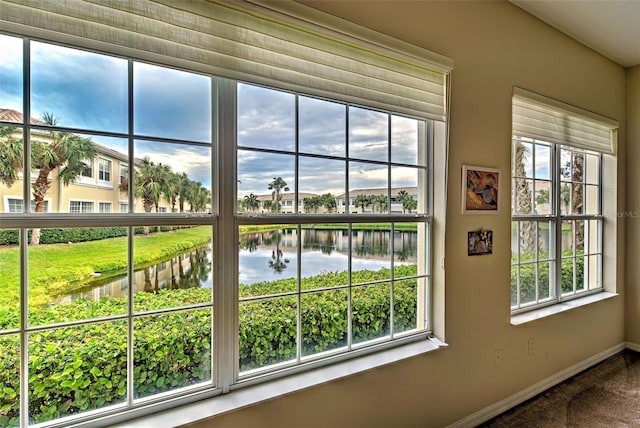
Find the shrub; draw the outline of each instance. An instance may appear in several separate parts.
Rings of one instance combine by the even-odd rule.
[[[80,326],[54,329],[32,334],[29,347],[29,418],[35,423],[122,402],[126,399],[127,325],[125,319]],[[134,320],[134,391],[138,398],[206,381],[211,379],[211,310],[207,308],[140,317]],[[286,296],[241,303],[239,312],[240,368],[244,370],[296,358],[296,297]],[[306,355],[345,346],[347,339],[347,290],[337,289],[303,295],[301,311],[302,323],[302,353]],[[389,282],[353,288],[352,297],[354,307],[352,331],[358,341],[382,336],[390,331]],[[18,424],[19,347],[16,335],[3,338],[0,362],[0,426],[13,426]],[[60,320],[80,320],[126,313],[127,298],[112,298],[98,301],[79,300],[68,304],[41,308],[30,318],[33,324],[52,324]],[[414,278],[395,282],[394,291],[394,307],[396,332],[416,328],[417,282]],[[170,290],[165,289],[156,294],[140,294],[138,310],[142,311],[155,307],[178,307],[207,300],[212,290],[204,288]],[[310,278],[306,288],[321,285],[343,285],[344,272]],[[272,294],[289,288],[287,280],[281,280],[262,284],[252,292],[262,294]],[[354,282],[389,278],[388,268],[377,271],[354,272]],[[415,276],[416,266],[396,267],[397,276]],[[10,325],[12,315],[0,313],[0,327]],[[248,294],[251,286],[242,286],[244,295]]]

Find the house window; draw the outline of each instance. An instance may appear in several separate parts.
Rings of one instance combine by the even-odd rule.
[[[72,201],[74,200],[70,201],[70,207],[69,212],[72,213],[92,213],[93,211],[94,203],[91,201]]]
[[[13,213],[23,213],[24,208],[23,205],[23,200],[17,198],[5,197],[5,207],[6,212]],[[42,200],[42,212],[49,212],[49,200]],[[31,200],[31,211],[34,212],[35,208],[35,201]]]
[[[605,125],[580,115],[575,107],[563,106],[554,100],[547,100],[523,90],[518,90],[514,96],[512,163],[512,212],[511,309],[514,314],[597,292],[603,291],[603,237],[604,233],[603,190],[607,175],[604,166],[604,159],[611,153],[615,136],[614,124]],[[574,127],[580,127],[580,142],[575,137]],[[588,127],[597,135],[590,136],[583,131]],[[552,119],[562,117],[563,121]]]
[[[112,205],[112,203],[110,202],[99,202],[98,206],[99,210],[99,213],[111,213]]]
[[[291,367],[329,355],[335,355],[410,336],[429,329],[429,314],[423,310],[430,285],[428,262],[431,202],[427,197],[432,179],[427,165],[432,139],[432,121],[247,84],[237,84],[238,107],[237,190],[239,196],[266,193],[268,213],[256,224],[256,218],[238,213],[240,244],[239,259],[239,279],[240,378],[249,377],[278,368]],[[416,205],[418,215],[409,217],[390,211],[389,201],[398,187],[415,187],[419,189]],[[349,191],[361,195],[369,211],[379,216],[373,225],[367,214],[348,215],[337,212],[337,196]],[[254,333],[255,311],[281,314],[272,329],[279,332],[277,340],[269,341]],[[331,311],[338,323],[331,326],[335,340],[325,340],[313,329],[322,306]],[[268,105],[280,107],[267,117],[257,117],[253,114]],[[320,224],[307,224],[307,214],[318,215]],[[290,212],[303,198],[304,211]],[[279,127],[269,127],[259,121],[273,120]],[[269,143],[269,135],[278,135],[277,144]],[[327,132],[335,138],[335,142],[326,141]],[[326,126],[316,127],[320,116]],[[258,346],[265,354],[252,352]],[[246,232],[263,229],[263,233]]]
[[[446,145],[446,84],[451,62],[415,47],[395,58],[390,48],[377,56],[371,46],[385,47],[386,40],[362,42],[362,48],[307,27],[303,20],[285,24],[215,2],[206,2],[212,14],[228,21],[217,38],[221,52],[236,52],[229,62],[193,64],[197,72],[179,69],[190,61],[156,54],[168,51],[162,38],[152,37],[160,46],[136,60],[139,50],[130,46],[129,23],[140,22],[134,9],[118,12],[132,17],[101,33],[115,38],[101,47],[117,46],[112,54],[91,51],[92,42],[75,49],[78,37],[66,38],[64,30],[39,33],[59,36],[65,44],[1,34],[0,64],[11,68],[8,93],[25,94],[26,111],[51,117],[25,118],[11,124],[31,136],[33,158],[45,152],[55,138],[76,149],[60,152],[50,184],[37,189],[59,207],[68,206],[68,212],[57,215],[5,215],[0,226],[18,237],[8,294],[0,302],[0,313],[16,314],[0,320],[0,373],[9,373],[0,396],[0,425],[27,427],[31,424],[90,424],[100,417],[107,424],[208,396],[227,393],[246,383],[255,383],[388,349],[412,353],[433,349],[431,312],[435,271],[442,273],[430,260],[443,257],[443,239],[434,245],[441,222],[434,221],[437,196],[444,195],[444,162],[433,160],[436,145]],[[244,56],[244,34],[255,32],[246,17],[263,22],[257,26],[279,34],[259,38],[273,44],[266,56],[287,62],[275,67]],[[149,16],[175,26],[174,11],[195,22],[203,18],[201,9],[187,6],[150,6]],[[416,207],[410,215],[390,211],[395,188],[417,188]],[[33,22],[57,26],[56,9],[44,3],[24,11],[41,17]],[[295,39],[280,53],[283,32],[324,48],[303,57]],[[337,195],[364,195],[365,209],[337,210]],[[329,78],[324,73],[342,67],[312,66],[314,57],[349,62],[347,70]],[[82,186],[92,180],[113,182],[113,160],[118,160],[118,186]],[[71,214],[113,211],[110,202],[119,201],[119,212],[108,216]],[[89,8],[78,8],[75,18],[92,25]],[[302,195],[312,198],[317,210],[303,213]],[[186,39],[196,40],[188,27],[181,27]],[[250,40],[251,52],[267,46]],[[4,60],[16,52],[28,58]],[[32,190],[22,185],[23,201]],[[171,50],[182,57],[184,49]]]
[[[104,158],[98,158],[98,171],[99,173],[98,178],[100,182],[107,183],[111,183],[112,161]]]

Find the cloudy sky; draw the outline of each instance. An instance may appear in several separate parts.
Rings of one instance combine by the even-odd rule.
[[[387,165],[374,162],[395,162],[410,165],[418,165],[418,121],[342,104],[294,94],[240,83],[238,89],[238,196],[270,193],[267,187],[274,177],[282,177],[293,193],[295,185],[296,135],[298,131],[299,157],[298,192],[344,194],[347,176],[352,189],[385,187],[389,185]],[[191,141],[197,144],[153,141],[138,138],[134,143],[134,157],[139,158],[148,156],[154,161],[170,165],[175,172],[184,172],[207,187],[211,186],[212,80],[207,76],[133,62],[133,131],[135,135]],[[101,132],[128,134],[128,62],[120,58],[37,42],[31,42],[31,116],[40,119],[45,112],[53,113],[61,126]],[[22,112],[22,40],[0,35],[0,107]],[[394,166],[391,172],[391,187],[416,186],[418,168]],[[127,154],[127,138],[92,136],[93,141]],[[281,153],[270,153],[263,150],[275,150]],[[347,161],[348,156],[359,160]]]

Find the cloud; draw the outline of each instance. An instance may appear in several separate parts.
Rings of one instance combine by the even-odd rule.
[[[22,50],[22,39],[8,36],[0,35],[0,97],[1,103],[0,108],[7,108],[22,112],[23,106],[23,99],[22,95],[23,91],[22,68],[23,61]]]
[[[57,125],[103,131],[127,132],[128,109],[127,82],[127,60],[54,45],[35,42],[31,42],[31,105],[33,117],[40,118],[47,111],[60,119]]]
[[[211,151],[210,147],[191,145],[152,142],[136,140],[134,146],[134,156],[138,159],[145,157],[149,157],[154,163],[161,163],[170,166],[173,172],[180,174],[185,172],[191,180],[201,182],[205,188],[211,189]]]
[[[211,77],[142,63],[134,62],[134,132],[139,134],[159,137],[206,142],[211,142],[211,129],[212,108],[211,103]]]

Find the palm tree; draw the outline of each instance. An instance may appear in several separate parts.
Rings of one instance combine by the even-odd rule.
[[[273,178],[273,181],[268,185],[268,189],[272,191],[272,200],[276,204],[272,205],[272,210],[275,212],[279,212],[281,207],[280,202],[282,200],[282,196],[281,192],[290,190],[285,181],[281,177]]]
[[[145,212],[150,213],[154,207],[158,208],[163,192],[165,176],[164,172],[165,168],[163,164],[155,164],[149,157],[145,157],[137,164],[135,177],[136,195],[142,198],[143,206]]]
[[[337,205],[336,199],[331,193],[328,193],[324,194],[320,197],[322,206],[330,213],[331,213],[336,209]]]
[[[256,211],[259,207],[260,203],[258,198],[254,193],[250,193],[249,195],[244,196],[244,198],[243,202],[244,206],[247,210],[252,212]]]
[[[355,199],[353,204],[357,207],[361,207],[362,212],[364,212],[365,207],[366,207],[372,204],[372,200],[371,196],[368,195],[358,194]]]
[[[193,196],[192,207],[192,211],[199,212],[205,212],[208,204],[211,202],[211,192],[200,183],[196,181],[197,187],[196,185],[196,190]]]
[[[396,201],[399,202],[401,202],[403,206],[403,213],[407,212],[406,211],[405,205],[405,201],[409,196],[409,195],[405,190],[401,190],[397,193],[396,197]]]
[[[411,212],[417,208],[418,202],[412,195],[408,195],[402,202],[403,208],[403,212]]]
[[[515,212],[519,214],[533,214],[532,203],[532,196],[528,181],[522,177],[526,177],[525,160],[528,152],[528,148],[518,141],[515,148],[515,177],[516,175],[515,185],[513,190],[516,203]],[[534,251],[536,244],[534,222],[524,221],[519,222],[519,238],[521,251],[526,252]]]
[[[32,185],[33,196],[35,205],[34,212],[38,213],[42,212],[44,199],[53,182],[49,180],[49,175],[58,168],[57,179],[62,181],[63,185],[68,185],[78,177],[86,166],[86,162],[92,163],[97,153],[96,147],[90,139],[66,132],[50,130],[48,134],[48,142],[33,140],[31,144],[31,168],[38,170],[36,178]],[[53,115],[45,112],[42,121],[49,126],[55,126],[59,119]],[[31,245],[38,245],[40,238],[39,229],[32,229]]]
[[[373,196],[372,201],[374,207],[374,211],[375,211],[375,207],[378,207],[379,212],[383,212],[387,210],[388,206],[388,197],[385,195],[375,195],[377,196]]]
[[[171,208],[171,212],[176,212],[176,205],[177,201],[180,191],[180,184],[181,176],[171,171],[169,171],[164,184],[163,192],[166,198],[170,202]]]
[[[4,184],[8,187],[11,187],[18,178],[18,175],[23,166],[23,145],[22,140],[16,138],[12,135],[16,128],[8,126],[2,126],[0,129],[0,182]]]

